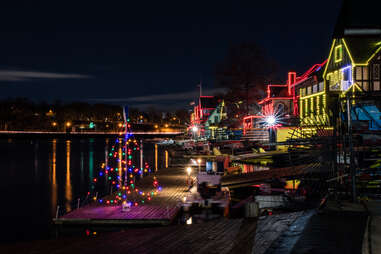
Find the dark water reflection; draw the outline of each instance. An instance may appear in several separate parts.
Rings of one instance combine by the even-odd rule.
[[[1,226],[1,242],[51,238],[51,219],[56,216],[57,206],[67,212],[77,205],[78,198],[85,199],[88,193],[103,192],[93,184],[93,180],[99,173],[100,167],[107,157],[107,145],[113,143],[114,139],[97,138],[79,139],[72,139],[4,139],[0,140],[0,162],[1,178],[0,182],[1,202],[0,217],[3,222]],[[144,158],[152,166],[154,162],[154,149],[152,144],[145,144]],[[159,165],[163,164],[160,157],[164,157],[164,152],[159,152]]]

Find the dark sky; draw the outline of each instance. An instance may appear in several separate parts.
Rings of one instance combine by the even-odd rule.
[[[52,101],[59,99],[63,101],[84,100],[91,102],[110,102],[134,105],[158,104],[167,109],[173,105],[186,107],[196,92],[196,85],[202,77],[204,89],[213,89],[215,64],[223,60],[229,46],[243,42],[256,42],[265,48],[268,55],[280,64],[280,76],[286,77],[287,70],[294,70],[301,74],[313,64],[323,61],[328,55],[332,32],[340,9],[341,1],[337,0],[304,1],[300,0],[282,1],[124,1],[121,5],[107,0],[100,4],[96,1],[78,4],[65,1],[38,2],[34,1],[18,2],[11,6],[2,3],[0,7],[0,98],[13,97],[27,97],[38,100]]]

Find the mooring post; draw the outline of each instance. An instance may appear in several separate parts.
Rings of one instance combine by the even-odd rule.
[[[56,219],[58,219],[59,211],[60,206],[58,205],[57,204],[56,215]]]

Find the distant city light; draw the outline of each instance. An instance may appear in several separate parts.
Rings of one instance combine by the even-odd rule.
[[[193,126],[192,129],[193,132],[197,132],[198,131],[198,127],[197,126]]]

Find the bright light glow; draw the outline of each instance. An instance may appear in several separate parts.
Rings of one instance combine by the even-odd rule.
[[[189,225],[193,224],[192,223],[192,217],[190,217],[190,218],[186,220],[186,224]]]
[[[201,164],[202,160],[199,158],[198,160],[197,158],[197,163],[200,164]]]
[[[66,125],[68,127],[72,126],[71,125],[71,122],[67,122]]]
[[[275,124],[276,122],[276,118],[273,116],[269,116],[267,117],[266,118],[266,123],[270,126],[276,125]]]
[[[187,167],[186,170],[188,175],[190,175],[192,170],[191,167]]]
[[[197,132],[198,131],[198,127],[197,126],[193,126],[192,129],[193,132]]]

